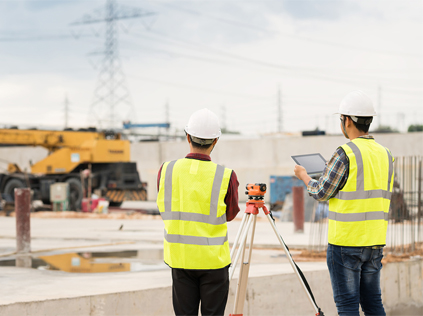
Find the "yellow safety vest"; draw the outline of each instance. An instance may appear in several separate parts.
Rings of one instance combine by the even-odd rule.
[[[333,245],[362,247],[367,246],[385,245],[391,194],[394,180],[393,157],[389,150],[371,139],[358,138],[342,146],[349,160],[349,172],[347,180],[344,186],[335,197],[329,200],[329,221],[328,242]]]
[[[194,269],[219,269],[227,266],[231,263],[227,232],[226,215],[226,205],[224,201],[227,192],[232,170],[208,161],[184,158],[174,161],[164,163],[161,173],[157,203],[160,213],[165,225],[164,248],[164,260],[171,268]]]

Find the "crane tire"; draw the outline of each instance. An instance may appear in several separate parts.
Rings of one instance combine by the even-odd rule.
[[[65,183],[68,183],[69,187],[69,209],[75,211],[81,210],[81,204],[83,196],[83,192],[81,183],[79,179],[74,177],[73,177],[66,179]]]
[[[4,188],[3,194],[2,195],[4,199],[11,201],[11,202],[15,200],[14,193],[14,189],[17,188],[24,188],[25,186],[24,182],[21,180],[17,178],[12,178],[10,179],[9,179]]]

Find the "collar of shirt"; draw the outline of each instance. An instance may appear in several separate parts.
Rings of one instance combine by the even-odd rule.
[[[211,161],[211,157],[209,155],[197,153],[189,153],[185,158],[191,159],[195,159],[205,161]]]
[[[371,135],[370,135],[366,134],[368,135],[359,136],[358,138],[370,139],[374,139],[375,138]]]

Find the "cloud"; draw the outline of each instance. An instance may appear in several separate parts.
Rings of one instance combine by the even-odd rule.
[[[67,0],[68,1],[58,0],[30,0],[24,2],[26,8],[31,11],[44,11],[59,7],[63,7],[68,6],[81,1],[75,0],[71,1]]]
[[[139,19],[123,20],[118,28],[122,64],[137,115],[132,121],[142,123],[164,121],[166,101],[170,103],[170,119],[174,127],[183,127],[190,113],[199,107],[207,107],[219,114],[225,106],[228,129],[240,130],[246,133],[276,131],[277,115],[277,86],[281,85],[284,129],[288,131],[328,126],[338,132],[338,122],[326,118],[346,92],[352,89],[368,89],[374,100],[377,100],[377,85],[382,84],[384,119],[387,123],[389,112],[396,125],[397,104],[401,104],[407,120],[423,115],[420,94],[389,90],[390,87],[421,90],[422,78],[418,77],[422,62],[409,54],[418,55],[422,48],[421,5],[415,3],[411,8],[396,1],[383,2],[379,1],[286,1],[129,1],[117,0],[117,4],[157,12],[151,33],[146,30]],[[86,59],[85,54],[104,47],[104,23],[75,26],[69,24],[104,7],[106,1],[65,1],[63,6],[56,5],[62,1],[37,1],[39,5],[20,1],[0,2],[0,36],[35,37],[39,35],[68,34],[81,31],[87,36],[99,30],[99,37],[72,39],[1,41],[0,66],[0,92],[0,101],[3,105],[17,110],[3,119],[15,123],[29,121],[39,124],[61,124],[63,120],[63,99],[67,93],[75,113],[70,123],[83,125],[92,100],[99,69],[92,69]],[[24,106],[28,104],[49,114],[35,116],[35,112],[27,113]],[[99,56],[90,56],[90,60],[101,62]],[[287,66],[273,68],[264,64]]]
[[[284,0],[283,3],[283,7],[286,12],[293,17],[297,19],[311,19],[334,20],[338,20],[343,16],[357,11],[358,7],[352,2],[343,0],[329,1],[319,0],[321,1],[309,0]]]

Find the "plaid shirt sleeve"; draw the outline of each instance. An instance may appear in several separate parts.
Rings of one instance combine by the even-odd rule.
[[[318,180],[311,179],[307,186],[307,190],[310,196],[319,201],[326,201],[335,196],[338,192],[345,184],[346,180],[348,176],[349,164],[348,159],[343,149],[340,146],[333,155],[327,165],[323,173],[322,177]]]

